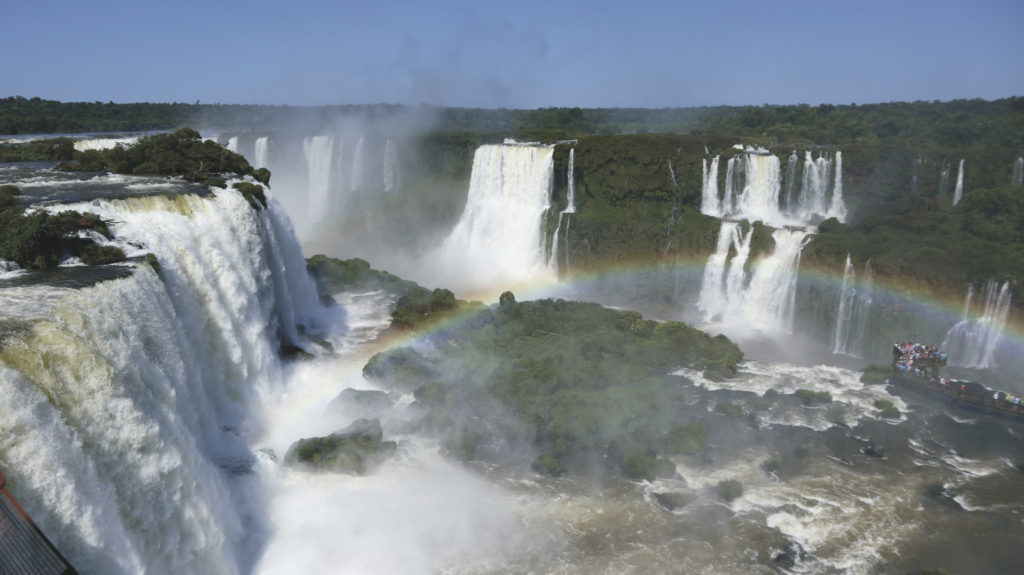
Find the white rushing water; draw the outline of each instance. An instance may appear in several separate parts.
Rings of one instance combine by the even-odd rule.
[[[132,136],[130,137],[108,138],[93,138],[77,140],[73,144],[76,151],[101,150],[112,149],[118,145],[129,146],[137,142],[139,138],[138,136]]]
[[[837,318],[833,334],[832,349],[833,353],[857,356],[861,354],[872,302],[871,290],[872,286],[870,260],[866,263],[862,281],[858,282],[852,261],[848,253],[844,269],[843,281],[837,311]]]
[[[1019,186],[1024,184],[1024,157],[1018,157],[1013,164],[1011,179],[1011,185]]]
[[[384,156],[383,191],[388,192],[394,189],[400,184],[401,178],[401,174],[397,146],[393,140],[388,138],[385,145]]]
[[[535,281],[553,281],[556,277],[547,264],[542,226],[543,216],[549,207],[553,172],[553,147],[517,144],[483,145],[475,153],[466,206],[458,222],[441,247],[441,257],[452,280],[460,288],[507,286]]]
[[[304,346],[298,326],[314,332],[329,319],[321,309],[290,225],[273,201],[257,213],[239,193],[221,190],[213,197],[184,196],[92,201],[87,208],[109,220],[118,243],[132,253],[153,253],[161,264],[159,273],[140,263],[131,276],[76,290],[48,303],[45,317],[28,317],[32,328],[6,339],[0,359],[0,450],[9,484],[55,544],[85,573],[246,573],[268,534],[252,493],[258,488],[247,438],[262,428],[257,408],[281,383],[282,372],[276,349],[280,340]]]
[[[555,274],[568,269],[569,259],[568,235],[570,226],[571,215],[576,213],[575,198],[574,155],[574,148],[570,148],[569,152],[567,176],[567,206],[559,213],[557,226],[552,238],[550,254],[548,260],[548,267]],[[560,258],[560,246],[563,220],[565,224],[565,239],[564,258]]]
[[[796,280],[801,251],[815,230],[814,225],[829,216],[844,221],[847,213],[842,195],[842,156],[838,151],[833,158],[821,153],[816,159],[806,151],[798,191],[796,187],[798,161],[795,154],[790,156],[785,176],[786,194],[780,197],[783,180],[779,159],[761,148],[748,148],[728,160],[724,192],[718,193],[718,157],[702,163],[702,212],[723,219],[715,253],[710,256],[704,270],[698,308],[706,323],[718,324],[728,330],[741,330],[745,332],[788,332],[792,326]],[[738,221],[759,221],[777,228],[772,234],[775,245],[771,252],[752,265],[748,262],[753,228],[742,229]]]
[[[961,159],[959,163],[956,183],[953,198],[953,206],[957,205],[961,200],[963,196],[963,188],[964,166],[965,159]]]
[[[254,143],[254,156],[253,167],[257,169],[262,168],[266,168],[269,164],[269,137],[264,136],[256,139]]]
[[[339,193],[334,187],[336,177],[334,173],[334,137],[327,135],[310,136],[304,140],[303,149],[307,166],[308,180],[308,188],[306,196],[306,211],[305,218],[300,220],[308,224],[318,223],[329,216],[333,202],[332,195]]]
[[[982,369],[994,368],[996,351],[1002,341],[1012,296],[1009,282],[1005,282],[1000,286],[996,281],[989,281],[986,286],[984,304],[981,315],[972,319],[969,315],[973,290],[969,289],[965,302],[964,319],[953,326],[946,334],[942,349],[948,352],[952,365]]]

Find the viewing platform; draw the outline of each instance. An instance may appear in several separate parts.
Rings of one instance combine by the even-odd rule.
[[[7,490],[4,476],[0,471],[0,574],[7,575],[78,575],[75,570],[45,536]]]

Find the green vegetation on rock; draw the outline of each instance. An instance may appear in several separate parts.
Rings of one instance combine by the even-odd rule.
[[[648,479],[673,473],[675,468],[664,456],[696,453],[706,447],[707,435],[701,424],[684,416],[686,405],[679,378],[667,374],[683,365],[731,376],[743,355],[725,336],[712,337],[682,323],[645,321],[637,312],[612,310],[596,304],[558,300],[516,302],[510,292],[500,305],[472,310],[462,321],[432,334],[430,351],[399,348],[375,355],[364,368],[364,376],[390,390],[415,391],[416,402],[426,413],[423,420],[451,452],[483,460],[503,443],[520,440],[536,453],[532,469],[550,475],[586,470],[599,460],[627,478]],[[522,446],[506,445],[507,450],[521,451]]]
[[[383,441],[383,432],[379,421],[375,419],[359,419],[345,429],[325,437],[304,438],[297,441],[290,447],[284,458],[285,464],[302,466],[316,470],[362,475],[370,471],[376,466],[393,455],[398,445],[392,441]]]
[[[797,389],[793,394],[806,405],[812,405],[828,403],[832,403],[832,398],[830,393],[826,391],[817,391],[806,389]]]
[[[106,225],[96,214],[65,211],[53,215],[44,211],[28,212],[14,200],[19,191],[16,186],[6,185],[0,188],[0,259],[12,261],[26,269],[45,269],[57,266],[65,253],[78,257],[86,265],[100,265],[122,261],[126,256],[120,248],[99,245],[90,239],[78,236],[79,232],[92,231],[105,236],[109,234]]]

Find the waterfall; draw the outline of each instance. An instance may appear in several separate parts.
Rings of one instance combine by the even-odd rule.
[[[747,153],[744,158],[745,176],[745,183],[742,193],[732,201],[736,216],[750,221],[759,220],[769,224],[778,223],[783,220],[779,205],[780,179],[780,163],[777,157],[773,155],[757,153]]]
[[[146,264],[135,265],[130,276],[76,290],[66,289],[25,329],[6,338],[0,358],[0,461],[21,502],[52,541],[81,572],[121,574],[247,573],[269,532],[250,493],[259,489],[259,476],[251,472],[257,458],[246,442],[262,429],[254,406],[278,387],[283,374],[276,350],[280,337],[299,345],[297,323],[313,330],[322,312],[291,227],[272,198],[266,210],[253,210],[239,193],[220,189],[213,197],[169,196],[89,202],[88,208],[112,222],[111,229],[127,251],[154,253],[161,266],[159,274]]]
[[[949,355],[949,360],[952,365],[981,369],[996,368],[995,354],[1001,342],[1010,307],[1011,300],[1010,283],[1005,281],[1000,288],[996,281],[989,281],[986,286],[984,308],[981,316],[974,319],[968,319],[972,291],[969,289],[965,305],[965,318],[953,326],[947,333],[942,347]]]
[[[93,138],[76,140],[73,145],[76,151],[99,150],[105,150],[113,148],[118,145],[129,146],[137,143],[139,138],[136,135],[135,137],[115,138]]]
[[[264,136],[256,139],[254,146],[254,168],[266,168],[269,164],[269,137]]]
[[[770,332],[790,332],[792,327],[797,275],[802,250],[811,237],[810,231],[802,230],[777,229],[771,234],[775,244],[773,252],[768,256],[760,260],[754,269],[743,302],[743,312],[733,317],[733,323],[743,325]]]
[[[348,188],[350,192],[357,192],[362,190],[366,187],[365,174],[365,162],[364,155],[365,139],[362,135],[357,140],[352,162],[350,183]]]
[[[842,156],[841,151],[837,151],[835,157],[834,179],[831,199],[829,207],[826,213],[826,218],[836,217],[840,222],[845,222],[847,211],[843,197],[842,172]]]
[[[858,287],[856,275],[849,253],[844,268],[843,281],[837,311],[836,325],[833,335],[832,353],[857,356],[861,353],[872,301],[871,291],[872,283],[870,261],[865,264],[864,278]]]
[[[834,161],[823,154],[816,159],[806,151],[799,194],[796,190],[798,159],[794,151],[789,158],[786,171],[786,195],[779,199],[783,181],[780,160],[765,149],[748,147],[727,161],[725,189],[720,202],[717,190],[717,157],[710,162],[704,160],[702,174],[702,213],[733,220],[758,221],[777,228],[772,234],[775,246],[772,252],[751,266],[747,264],[753,227],[744,235],[736,221],[722,221],[715,253],[710,256],[706,265],[697,306],[705,322],[730,325],[737,329],[787,332],[792,326],[796,279],[802,249],[814,232],[813,225],[825,216],[845,220],[846,210],[842,193],[842,155],[837,151]]]
[[[722,216],[722,211],[721,200],[719,199],[718,180],[719,156],[716,156],[711,160],[710,167],[706,158],[702,162],[702,195],[701,212],[707,215],[718,217]],[[727,186],[731,184],[731,178],[732,164],[730,160],[729,168],[730,174]]]
[[[383,191],[388,192],[396,188],[400,183],[400,170],[399,166],[398,155],[394,141],[390,138],[386,140],[383,162]]]
[[[848,333],[850,321],[849,313],[852,308],[852,299],[856,292],[853,286],[854,276],[854,268],[849,253],[845,263],[842,283],[837,311],[836,323],[833,335],[832,353],[846,353],[848,340]]]
[[[1024,185],[1024,157],[1018,157],[1013,164],[1011,180],[1011,185],[1017,186]]]
[[[829,178],[831,170],[831,162],[822,154],[816,160],[812,158],[811,151],[805,153],[804,167],[799,215],[803,220],[811,216],[825,213],[825,204],[829,186]]]
[[[742,156],[735,156],[728,159],[724,193],[717,217],[726,214],[731,214],[734,210],[733,199],[736,194],[735,189],[738,177],[735,166],[737,162],[742,162]],[[717,177],[715,183],[717,186]]]
[[[799,159],[794,149],[787,159],[787,167],[785,181],[785,188],[784,207],[791,212],[795,205],[796,198],[794,196],[796,185],[796,177]]]
[[[559,261],[559,247],[562,221],[565,220],[566,226],[565,234],[566,238],[564,265],[567,271],[569,262],[568,243],[568,235],[571,216],[570,215],[576,213],[575,202],[574,163],[574,148],[570,148],[569,152],[567,176],[567,205],[565,209],[560,212],[556,229],[552,238],[552,243],[551,252],[548,259],[548,266],[551,271],[557,274],[562,264]]]
[[[957,177],[955,189],[953,199],[953,205],[955,206],[961,201],[963,193],[963,177],[964,159],[961,159],[959,164]]]
[[[229,137],[226,147],[229,151],[237,153],[238,151],[238,136]]]
[[[949,182],[950,170],[949,159],[944,159],[940,170],[939,185],[937,195],[944,196],[948,194],[949,190]]]
[[[543,216],[549,206],[553,169],[553,147],[515,144],[483,145],[475,151],[466,206],[457,224],[441,246],[441,256],[451,270],[463,271],[456,276],[467,283],[461,287],[496,287],[536,279],[549,282],[554,279],[545,257],[545,239],[542,228]]]
[[[326,219],[331,210],[331,197],[333,178],[334,137],[327,135],[320,135],[305,138],[303,144],[308,176],[307,220],[311,223],[316,223]]]
[[[715,253],[711,255],[704,269],[702,286],[698,301],[698,306],[707,321],[722,322],[730,306],[741,309],[744,292],[744,268],[750,249],[750,243],[753,231],[752,226],[745,235],[741,231],[739,224],[731,221],[723,221],[720,228]],[[732,252],[736,253],[730,261],[728,256]]]

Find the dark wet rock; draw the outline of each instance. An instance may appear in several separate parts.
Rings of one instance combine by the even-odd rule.
[[[678,493],[667,492],[665,493],[652,493],[653,498],[660,506],[669,511],[674,511],[685,506],[690,503],[690,498],[682,494]]]
[[[345,429],[325,437],[304,438],[296,442],[289,448],[284,460],[286,465],[301,465],[320,470],[361,475],[366,473],[374,467],[394,454],[397,446],[394,441],[383,441],[383,435],[379,419],[359,419]]]
[[[943,485],[938,483],[932,483],[926,487],[923,494],[925,498],[938,504],[959,510],[963,509],[961,505],[955,499],[957,494]]]
[[[798,561],[806,561],[810,556],[798,542],[790,542],[788,547],[774,557],[773,562],[776,567],[785,570],[789,570],[795,568]]]
[[[387,392],[376,390],[359,390],[351,388],[346,388],[328,406],[328,410],[336,412],[354,411],[362,413],[370,412],[376,415],[392,407],[393,401]]]
[[[783,569],[791,569],[795,567],[796,563],[796,559],[790,551],[786,551],[781,553],[780,553],[774,557],[773,562],[775,565]]]
[[[727,502],[730,502],[743,495],[743,488],[741,483],[736,480],[725,480],[718,483],[715,487],[715,492],[719,498]]]
[[[861,450],[865,455],[869,457],[881,459],[885,457],[885,451],[883,446],[872,443],[870,443]]]

